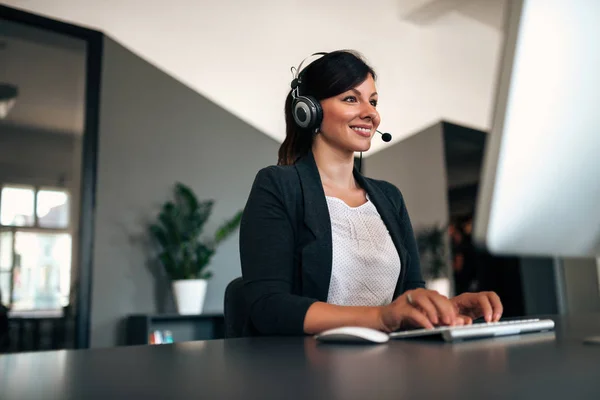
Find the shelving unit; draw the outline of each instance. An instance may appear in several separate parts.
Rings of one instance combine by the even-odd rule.
[[[219,339],[224,338],[224,315],[214,314],[186,315],[170,314],[155,315],[148,314],[140,314],[127,316],[126,325],[126,345],[144,345],[151,344],[150,337],[154,331],[160,331],[163,336],[165,331],[170,331],[174,342]]]

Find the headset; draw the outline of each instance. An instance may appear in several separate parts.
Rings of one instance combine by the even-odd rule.
[[[293,66],[291,69],[294,77],[291,83],[293,101],[292,102],[292,115],[297,126],[303,129],[309,130],[316,133],[320,127],[323,117],[323,111],[319,101],[311,96],[304,96],[300,94],[300,86],[302,83],[302,76],[301,69],[303,64],[308,58],[316,56],[323,56],[329,53],[326,52],[317,52],[302,60],[297,69]]]
[[[326,56],[329,52],[318,52],[312,54],[304,59],[297,68],[291,67],[293,78],[291,84],[292,92],[291,94],[293,99],[292,104],[292,113],[294,121],[298,127],[317,133],[321,125],[323,117],[323,111],[319,101],[311,96],[305,95],[301,95],[299,90],[302,83],[302,73],[301,68],[305,61],[310,58],[316,56]],[[382,140],[386,142],[391,141],[392,137],[390,133],[384,133],[378,130],[375,130],[382,135]]]

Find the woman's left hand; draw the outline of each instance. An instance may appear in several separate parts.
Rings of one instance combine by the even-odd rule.
[[[458,313],[463,319],[466,324],[470,324],[475,319],[482,317],[484,318],[486,322],[497,322],[501,318],[503,311],[503,307],[499,296],[494,292],[479,292],[477,293],[464,293],[450,299],[450,300],[456,308]]]

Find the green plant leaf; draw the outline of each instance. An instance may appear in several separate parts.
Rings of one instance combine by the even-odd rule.
[[[243,210],[239,210],[233,217],[218,228],[215,237],[215,243],[218,244],[224,240],[234,232],[240,224],[243,212]]]
[[[201,234],[203,228],[211,213],[214,202],[213,200],[208,200],[200,202],[195,195],[190,187],[181,183],[177,183],[175,190],[176,203],[180,214],[180,222],[179,227],[185,240],[191,240]]]
[[[184,214],[191,214],[199,208],[199,204],[198,200],[193,191],[190,187],[182,183],[178,182],[175,186],[175,197],[178,205],[184,210]]]
[[[205,267],[209,264],[211,257],[215,254],[215,249],[202,243],[198,243],[195,250],[196,254],[196,268],[197,274],[200,274]]]
[[[170,247],[169,246],[169,244],[168,239],[166,233],[163,228],[157,225],[151,225],[149,229],[152,234],[157,242],[164,248]]]
[[[175,245],[181,243],[181,237],[179,228],[177,225],[177,212],[174,203],[168,201],[163,207],[162,211],[159,215],[159,221],[162,225],[165,232],[166,238],[170,246]]]
[[[203,279],[207,280],[211,278],[212,278],[213,274],[211,271],[205,271],[207,272],[203,272],[200,276],[199,279]]]
[[[442,227],[433,226],[419,230],[416,235],[417,245],[420,257],[422,273],[425,278],[437,278],[447,275],[446,267],[448,262],[446,245],[445,241],[446,229]]]
[[[218,244],[236,230],[241,220],[241,211],[225,223],[215,232],[214,239],[202,242],[200,236],[206,223],[212,212],[214,199],[199,201],[191,188],[180,182],[176,182],[173,191],[174,200],[165,202],[157,216],[157,221],[149,226],[149,231],[160,248],[158,259],[171,279],[192,279],[197,278],[208,279],[212,276],[212,272],[206,270]]]
[[[164,252],[159,255],[159,259],[164,268],[167,273],[173,280],[177,279],[181,279],[177,266],[177,264],[170,253]]]

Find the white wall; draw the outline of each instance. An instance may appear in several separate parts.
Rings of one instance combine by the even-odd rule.
[[[94,252],[92,282],[91,345],[96,348],[124,343],[124,320],[129,314],[167,312],[174,310],[169,291],[169,284],[153,257],[154,252],[150,246],[147,227],[155,218],[163,202],[171,198],[173,186],[177,180],[190,185],[201,199],[215,199],[214,211],[205,229],[205,233],[212,233],[222,222],[244,206],[256,172],[262,167],[276,163],[278,146],[276,142],[130,52],[111,39],[106,37],[103,60],[96,198]],[[215,277],[209,282],[205,312],[222,312],[225,285],[241,274],[237,233],[219,247],[211,265]]]
[[[502,36],[500,29],[504,0],[476,0],[457,2],[438,18],[426,24],[411,22],[402,17],[424,1],[376,0],[366,4],[363,0],[243,1],[228,0],[214,1],[179,0],[173,4],[158,0],[133,1],[59,0],[7,0],[7,4],[103,31],[137,54],[273,138],[282,141],[284,135],[283,102],[291,80],[290,68],[312,53],[343,48],[352,48],[363,52],[379,74],[380,111],[383,117],[382,129],[394,132],[394,142],[423,129],[432,121],[444,119],[484,130],[488,129]],[[374,144],[372,154],[386,145],[378,140]]]

